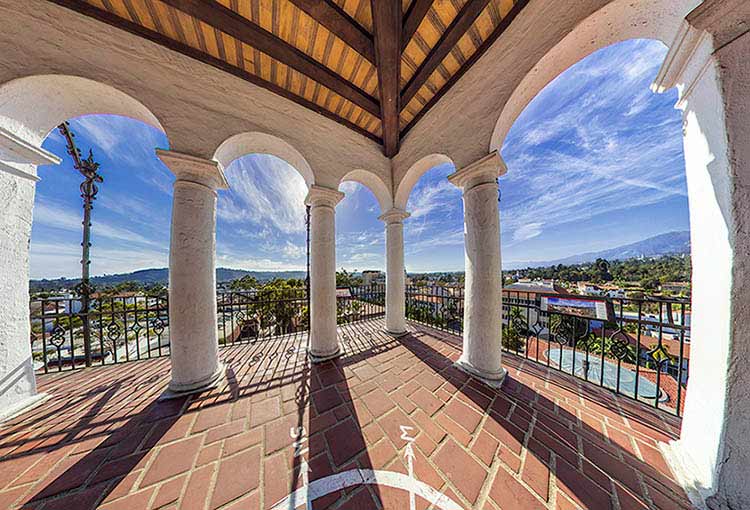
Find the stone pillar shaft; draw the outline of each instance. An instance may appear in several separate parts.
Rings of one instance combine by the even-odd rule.
[[[394,208],[383,214],[380,219],[386,223],[386,330],[389,334],[400,336],[406,332],[405,308],[405,288],[404,255],[403,222],[410,214],[398,208]]]
[[[321,362],[339,356],[341,352],[337,338],[336,274],[335,245],[335,206],[344,197],[343,193],[329,188],[313,185],[310,189],[306,202],[310,207],[310,340],[310,356],[313,362]]]
[[[463,190],[465,237],[465,284],[463,352],[456,366],[494,386],[501,385],[506,371],[501,367],[502,288],[500,242],[500,230],[497,177],[505,172],[505,167],[498,153],[494,153],[450,175],[449,180]]]
[[[169,296],[171,379],[169,390],[173,395],[202,390],[212,386],[220,379],[222,370],[218,355],[218,330],[216,297],[215,248],[217,189],[224,189],[228,187],[219,163],[169,151],[157,151],[160,158],[175,174],[169,262]]]

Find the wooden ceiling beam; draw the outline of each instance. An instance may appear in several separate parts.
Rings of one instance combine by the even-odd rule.
[[[382,139],[350,121],[337,115],[329,110],[273,83],[192,47],[170,38],[162,34],[122,18],[115,14],[100,9],[82,0],[49,0],[56,4],[146,39],[172,50],[231,74],[270,91],[337,122],[354,131],[382,145]]]
[[[371,0],[380,97],[382,127],[384,152],[387,157],[393,157],[399,150],[399,124],[400,102],[399,85],[400,77],[402,18],[401,2],[397,0]]]
[[[160,0],[163,2],[253,47],[318,82],[377,117],[380,117],[380,107],[377,100],[298,49],[239,14],[215,1],[208,2],[204,0]]]
[[[413,0],[406,14],[403,25],[402,40],[402,52],[403,52],[420,25],[433,3],[433,0]]]
[[[416,124],[439,100],[474,64],[491,46],[504,32],[515,18],[528,3],[531,0],[516,0],[514,6],[493,31],[490,35],[480,46],[475,52],[428,102],[422,108],[408,124],[404,128],[400,134],[403,138]]]
[[[405,87],[401,95],[401,104],[405,107],[424,84],[444,59],[456,45],[461,38],[468,30],[489,2],[489,0],[468,0],[451,24],[446,30]]]
[[[373,64],[376,64],[373,38],[368,32],[344,11],[336,5],[326,0],[289,0],[290,2],[333,33],[348,45]]]

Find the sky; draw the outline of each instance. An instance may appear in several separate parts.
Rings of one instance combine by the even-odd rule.
[[[676,91],[655,95],[649,89],[667,50],[656,41],[631,40],[598,51],[561,74],[535,97],[512,126],[501,151],[509,170],[500,180],[503,267],[511,267],[619,246],[665,232],[689,229],[680,112],[674,109]],[[94,115],[72,119],[70,125],[82,150],[92,149],[104,177],[93,210],[91,275],[109,274],[167,266],[173,175],[155,156],[154,148],[169,148],[164,133],[137,121],[118,116]],[[300,270],[305,268],[304,181],[297,171],[278,158],[266,155],[247,155],[225,169],[231,190],[219,192],[217,215],[217,266],[254,270]],[[45,141],[44,148],[64,158],[61,165],[40,167],[32,228],[31,278],[79,277],[82,203],[78,187],[82,177],[74,170],[62,136],[55,130]],[[412,216],[405,221],[405,261],[408,272],[464,270],[463,215],[460,191],[445,179],[454,167],[445,164],[429,170],[412,190],[407,207]],[[384,269],[384,228],[376,199],[365,186],[345,181],[339,189],[345,193],[336,213],[337,267],[353,270]]]

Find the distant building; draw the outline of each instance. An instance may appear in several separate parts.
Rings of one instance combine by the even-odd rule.
[[[385,274],[383,271],[375,270],[366,270],[362,272],[363,285],[367,286],[375,284],[385,284]]]
[[[690,282],[667,282],[660,285],[661,292],[667,292],[677,294],[686,293],[690,292]]]

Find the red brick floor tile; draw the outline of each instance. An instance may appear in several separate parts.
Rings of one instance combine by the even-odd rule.
[[[250,424],[251,428],[268,422],[281,416],[281,403],[279,397],[273,397],[258,403],[251,404],[251,422]]]
[[[347,419],[325,432],[325,437],[335,465],[342,465],[356,455],[366,448],[362,430],[359,425],[353,419]]]
[[[153,501],[151,507],[157,509],[178,501],[180,497],[183,487],[187,481],[188,475],[183,475],[166,482],[159,487],[156,496]]]
[[[527,488],[522,485],[512,476],[501,468],[497,473],[491,487],[489,495],[492,500],[503,510],[543,510],[545,507]]]
[[[260,482],[261,454],[261,448],[255,448],[240,453],[232,457],[223,459],[220,464],[212,499],[209,509],[215,509],[257,488]]]
[[[220,442],[216,442],[208,446],[204,446],[200,451],[196,460],[196,466],[201,466],[207,464],[216,460],[221,456],[222,446]]]
[[[482,419],[482,415],[481,415],[465,403],[459,399],[455,398],[446,405],[445,413],[457,423],[470,433],[474,432]]]
[[[458,489],[464,497],[473,503],[476,501],[487,474],[487,472],[459,446],[456,442],[451,439],[447,439],[437,452],[434,458],[435,463],[438,467],[445,475]]]
[[[48,501],[44,505],[44,509],[55,510],[92,510],[97,507],[97,502],[101,500],[106,491],[108,484],[103,483],[84,489],[83,491],[66,494],[59,498]]]
[[[565,492],[575,502],[584,508],[592,510],[604,510],[612,508],[610,495],[591,480],[565,461],[558,457],[556,466],[557,486]]]
[[[156,483],[171,477],[185,472],[191,469],[201,447],[201,437],[197,436],[164,446],[158,453],[155,459],[147,471],[141,485],[143,487]]]
[[[417,407],[417,408],[431,416],[443,406],[443,402],[432,393],[424,388],[420,388],[412,394],[409,398]]]
[[[205,444],[209,444],[243,432],[244,428],[244,420],[238,420],[233,422],[232,422],[212,428],[206,433]]]
[[[134,493],[130,494],[120,499],[103,505],[98,507],[102,510],[131,510],[135,508],[147,508],[150,501],[155,491],[154,487]]]
[[[180,510],[204,510],[207,500],[210,495],[210,486],[214,471],[216,468],[216,462],[194,470],[190,475],[187,486],[180,502]]]
[[[315,392],[310,396],[317,412],[317,413],[321,414],[340,405],[344,402],[335,386],[331,386]]]
[[[204,408],[200,410],[193,426],[192,433],[195,434],[217,426],[229,422],[229,417],[231,410],[231,405],[227,404],[220,404]]]
[[[262,433],[262,427],[256,427],[256,428],[235,436],[226,439],[224,443],[224,450],[223,455],[228,456],[248,448],[254,445],[261,443],[263,438]]]
[[[494,438],[488,433],[484,431],[481,431],[478,436],[471,449],[472,453],[475,455],[488,467],[492,464],[497,450],[499,446],[499,441]]]
[[[377,388],[364,396],[360,399],[363,401],[374,418],[378,418],[386,413],[395,407],[394,403],[386,393],[381,388]]]
[[[523,481],[533,489],[543,500],[547,501],[549,497],[549,468],[541,459],[529,451],[526,456],[523,468],[522,475]]]
[[[436,415],[436,421],[438,425],[446,431],[449,436],[463,446],[467,448],[473,437],[462,427],[449,417],[446,413],[442,411]]]
[[[508,448],[506,446],[501,444],[499,448],[497,456],[501,459],[500,460],[516,473],[519,473],[521,464],[521,459]]]

